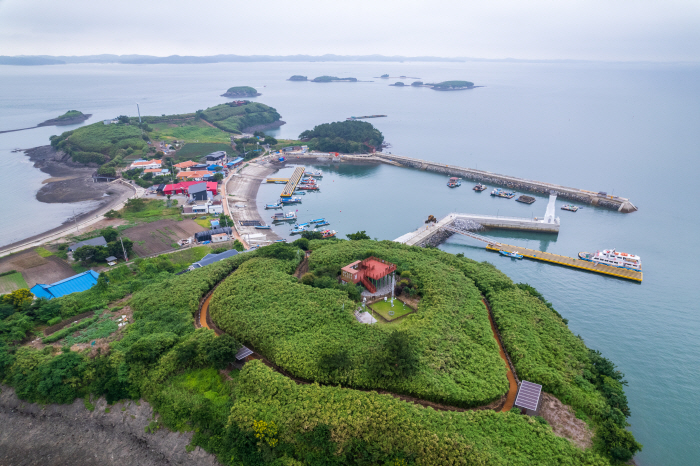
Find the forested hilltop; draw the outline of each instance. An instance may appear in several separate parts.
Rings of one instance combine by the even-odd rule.
[[[247,86],[239,86],[237,87],[231,87],[221,96],[226,97],[253,97],[263,95],[257,92],[255,88]]]
[[[566,322],[531,286],[516,284],[488,263],[479,263],[435,249],[421,249],[387,241],[299,239],[292,244],[277,243],[177,276],[188,264],[171,255],[145,259],[104,272],[93,289],[51,300],[34,300],[27,290],[18,290],[0,299],[0,381],[14,387],[19,398],[36,403],[68,403],[83,397],[86,409],[95,409],[89,397],[104,396],[111,403],[125,399],[146,399],[159,414],[149,427],[151,433],[162,427],[195,432],[190,447],[200,446],[228,465],[430,465],[453,464],[513,465],[609,465],[628,460],[640,447],[625,428],[629,413],[620,374],[611,362],[589,348],[566,327]],[[349,387],[382,388],[469,407],[501,395],[507,388],[486,316],[481,294],[490,302],[495,323],[520,377],[536,383],[574,409],[595,433],[593,446],[583,449],[555,434],[544,419],[491,410],[438,411],[372,391],[360,391]],[[418,303],[417,311],[396,322],[368,326],[354,321],[353,311],[361,301],[357,288],[336,281],[341,266],[371,256],[396,263],[401,291]],[[242,344],[248,345],[292,373],[320,383],[299,384],[258,361],[248,362],[243,370],[225,369]],[[229,333],[219,337],[210,329],[195,329],[193,322],[202,298],[220,282],[212,298],[212,318]],[[305,256],[304,248],[310,250],[309,273],[298,279],[291,276]],[[114,321],[125,314],[128,325],[117,331]],[[97,338],[97,348],[88,344]]]
[[[299,139],[308,142],[309,147],[314,150],[329,152],[356,153],[367,153],[380,148],[384,141],[382,133],[374,127],[371,123],[353,120],[346,120],[346,121],[327,123],[315,126],[313,130],[306,130],[300,134]]]

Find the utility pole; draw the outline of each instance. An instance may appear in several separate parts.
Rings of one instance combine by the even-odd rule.
[[[79,230],[77,222],[77,217],[76,217],[74,209],[73,210],[73,215],[74,223],[76,227],[76,232],[79,232]]]
[[[120,240],[122,248],[125,261],[126,262],[128,262],[128,259],[127,254],[124,247],[122,238],[120,236]]]
[[[143,137],[143,135],[142,123],[141,118],[139,104],[137,103],[136,102],[137,108],[137,110],[139,118],[139,126],[141,129],[141,133]]]

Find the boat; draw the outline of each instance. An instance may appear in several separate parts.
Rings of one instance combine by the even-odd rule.
[[[518,202],[529,204],[531,204],[535,202],[537,200],[533,197],[525,195],[521,195],[515,200]]]
[[[303,191],[294,191],[294,193],[292,194],[299,195],[304,195],[307,193]]]
[[[259,225],[255,226],[255,229],[270,229],[272,228],[268,225]]]
[[[318,178],[323,176],[322,172],[319,170],[315,170],[317,171],[305,171],[304,174],[306,176],[310,176]]]
[[[304,222],[306,223],[301,223],[296,225],[296,228],[305,228],[311,225],[310,224],[309,222]]]
[[[306,231],[306,228],[307,227],[298,225],[290,231],[290,233],[291,235],[300,234]]]
[[[282,181],[278,180],[278,181],[273,182],[276,184],[287,184],[287,181]]]
[[[453,188],[461,186],[461,181],[459,178],[455,177],[451,177],[448,181],[447,186],[451,188]]]
[[[608,250],[598,251],[594,254],[583,252],[579,252],[579,258],[583,260],[595,263],[641,272],[642,268],[641,258],[637,255],[630,254],[626,253],[618,252],[613,248]]]
[[[517,259],[523,259],[523,255],[518,254],[517,251],[513,252],[506,251],[504,250],[500,250],[499,253],[504,256]]]
[[[320,227],[322,226],[326,226],[330,225],[330,223],[326,221],[322,221],[324,222],[317,223],[316,226]]]
[[[325,218],[318,218],[320,219],[315,219],[310,221],[309,223],[320,223],[325,222]]]
[[[297,218],[296,212],[289,212],[285,213],[279,212],[281,213],[275,213],[272,217],[272,218],[274,222],[285,221],[296,220]]]
[[[315,191],[319,190],[319,187],[315,185],[302,185],[296,188],[300,190],[311,191]]]
[[[281,203],[276,203],[274,204],[267,204],[265,205],[265,209],[281,209],[282,207]]]
[[[473,190],[478,191],[476,192],[481,192],[487,189],[487,186],[480,183],[475,186],[474,186]]]
[[[288,241],[285,239],[279,239],[281,240],[276,240],[275,243],[285,243]]]
[[[283,204],[288,204],[301,203],[301,198],[299,197],[291,197],[287,199],[284,198],[279,201]]]
[[[322,238],[324,238],[324,239],[333,237],[336,235],[336,231],[334,230],[326,230],[322,232]]]
[[[495,188],[491,193],[492,197],[493,196],[510,199],[514,197],[516,193],[515,191],[506,191],[500,188]]]
[[[365,119],[374,118],[387,117],[387,115],[367,115],[363,116],[352,116],[348,118],[345,119],[347,120],[354,120]]]
[[[579,207],[571,204],[566,204],[561,207],[562,210],[565,210],[575,212],[579,209]]]

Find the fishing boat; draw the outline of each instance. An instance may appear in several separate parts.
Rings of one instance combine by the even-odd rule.
[[[295,195],[305,195],[306,193],[307,192],[301,191],[296,191],[296,190],[292,193]]]
[[[319,170],[315,170],[317,171],[305,171],[304,174],[306,176],[310,176],[318,178],[323,176],[322,172]]]
[[[451,177],[448,181],[447,186],[451,188],[453,188],[461,186],[461,181],[459,178],[455,177]]]
[[[273,183],[277,184],[287,184],[287,181],[284,181],[278,180]]]
[[[302,178],[300,181],[300,183],[305,184],[315,184],[316,182],[317,181],[313,178]]]
[[[473,190],[478,191],[476,192],[481,192],[487,189],[487,186],[480,183],[475,186],[474,186]]]
[[[514,197],[516,193],[515,191],[506,191],[500,188],[495,188],[491,193],[492,197],[493,196],[510,199]]]
[[[334,230],[326,230],[322,232],[322,238],[325,239],[333,237],[336,235],[336,231]]]
[[[306,223],[301,223],[296,225],[296,228],[306,228],[310,226],[310,223],[308,222],[304,222]]]
[[[575,212],[579,209],[579,207],[571,204],[566,204],[561,207],[562,210],[565,210]]]
[[[258,225],[254,227],[256,228],[254,229],[268,229],[268,230],[272,228],[268,225]]]
[[[537,200],[533,197],[525,195],[521,195],[515,200],[518,202],[529,204],[531,204],[535,202]]]
[[[313,223],[315,224],[325,222],[325,218],[318,218],[320,219],[315,219],[310,221],[309,223]]]
[[[301,190],[310,191],[315,191],[319,190],[319,187],[315,185],[302,185],[297,188],[297,189]]]
[[[316,226],[320,227],[322,226],[326,226],[330,225],[330,223],[326,221],[322,221],[322,222],[316,224]]]
[[[276,203],[274,204],[267,204],[265,205],[265,209],[281,209],[282,207],[281,203]]]
[[[299,197],[291,197],[287,199],[284,198],[279,201],[283,204],[288,204],[301,203],[301,198]]]
[[[504,256],[517,259],[523,259],[523,255],[518,254],[517,251],[513,252],[506,251],[504,250],[500,250],[499,253]]]
[[[579,258],[583,260],[595,263],[600,264],[637,271],[641,272],[642,268],[641,258],[637,255],[630,254],[626,253],[618,252],[613,248],[608,250],[598,251],[594,254],[583,252],[579,252]]]
[[[275,243],[285,243],[288,241],[285,239],[279,239],[281,240],[276,240]]]
[[[301,226],[297,226],[290,231],[290,235],[300,234],[306,231],[306,227]]]
[[[281,213],[276,213],[272,216],[273,222],[288,221],[292,221],[297,219],[297,217],[296,212],[289,212],[285,213],[279,212]]]

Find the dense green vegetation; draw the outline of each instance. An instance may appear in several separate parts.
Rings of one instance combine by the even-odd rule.
[[[107,125],[100,122],[78,128],[74,130],[65,132],[59,136],[51,136],[50,140],[53,147],[69,154],[74,161],[85,164],[92,163],[100,165],[120,155],[123,157],[138,152],[144,154],[144,149],[147,145],[141,135],[141,130],[137,127],[119,124],[113,124]]]
[[[303,285],[290,276],[302,256],[295,245],[275,244],[177,276],[192,257],[167,255],[123,265],[104,273],[105,279],[88,291],[52,300],[33,300],[24,289],[0,298],[0,381],[14,387],[20,399],[43,403],[71,403],[76,397],[105,396],[110,401],[145,398],[160,416],[148,427],[150,433],[162,426],[175,430],[195,432],[191,446],[201,446],[227,465],[426,465],[443,464],[526,465],[606,465],[626,460],[639,447],[624,428],[629,410],[622,388],[624,378],[610,361],[586,348],[536,292],[516,285],[488,263],[480,264],[433,249],[423,250],[394,243],[358,239],[353,241],[302,241],[313,250],[309,267],[317,277],[328,277],[352,259],[375,255],[398,263],[402,278],[408,277],[422,296],[418,312],[395,323],[369,327],[350,321],[355,342],[333,332],[334,323],[345,320],[351,300],[346,290]],[[549,425],[527,416],[489,411],[437,411],[374,393],[338,387],[340,376],[372,367],[397,386],[430,371],[455,374],[453,366],[474,366],[481,332],[494,341],[486,320],[483,332],[484,308],[478,301],[480,291],[487,296],[506,345],[520,376],[545,385],[546,389],[574,407],[596,430],[595,447],[585,451],[552,434]],[[240,344],[236,335],[216,338],[212,330],[193,328],[192,320],[202,297],[226,277],[214,294],[263,315],[251,315],[241,335],[256,334],[259,352],[271,347],[287,364],[327,374],[335,386],[298,385],[255,360],[224,378],[216,370],[229,361]],[[125,305],[132,307],[134,321],[98,357],[68,350],[67,344],[110,334],[104,310]],[[76,336],[75,330],[44,350],[19,345],[45,324],[88,312],[98,311]],[[307,335],[312,323],[327,330],[316,334],[317,342],[289,335],[289,328]],[[425,343],[425,329],[438,322],[443,334]],[[458,381],[466,390],[474,390],[475,381],[467,376]],[[469,345],[460,353],[448,347],[460,347],[465,340],[458,332],[469,334]],[[244,300],[228,294],[225,289],[246,295]],[[266,335],[258,327],[261,320],[267,320]],[[315,352],[321,347],[335,350],[327,353]],[[109,307],[129,294],[131,299]],[[425,368],[426,359],[438,364]]]
[[[307,76],[295,75],[293,75],[287,80],[292,81],[306,81],[308,80]]]
[[[158,141],[162,140],[169,141],[181,141],[187,143],[186,145],[194,143],[217,143],[222,146],[230,141],[230,134],[218,128],[215,128],[206,122],[200,119],[191,119],[186,121],[170,123],[166,122],[153,124],[153,133],[149,134],[153,141]],[[180,149],[176,155],[177,160],[180,161]]]
[[[236,87],[232,87],[228,89],[224,95],[228,97],[252,97],[261,95],[255,88],[248,86],[238,86]]]
[[[259,125],[269,124],[280,120],[280,116],[275,109],[266,105],[260,103],[248,102],[244,105],[238,105],[234,102],[214,106],[203,111],[198,111],[197,115],[219,128],[225,131],[235,133],[241,133],[244,128]]]
[[[466,89],[474,87],[474,83],[467,81],[444,81],[444,82],[432,84],[432,89],[439,90],[453,90]]]
[[[73,119],[78,117],[82,117],[86,116],[81,112],[76,110],[70,110],[58,117],[54,119],[57,120],[64,120]]]
[[[308,145],[312,149],[321,151],[351,153],[366,153],[379,148],[384,141],[383,134],[370,123],[362,121],[352,120],[346,120],[346,121],[327,123],[315,126],[313,130],[306,130],[300,134],[299,139],[308,141]]]
[[[317,77],[312,80],[312,82],[320,82],[324,83],[331,82],[357,82],[357,78],[350,77],[346,78],[340,78],[332,76],[328,76],[324,75],[324,76]]]
[[[178,160],[184,161],[189,160],[198,161],[210,153],[218,151],[225,151],[230,157],[234,152],[230,144],[212,143],[186,143],[177,153]]]

